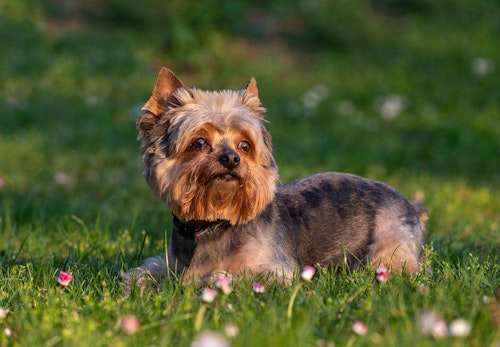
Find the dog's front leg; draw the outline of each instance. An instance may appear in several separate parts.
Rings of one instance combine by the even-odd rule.
[[[141,266],[121,273],[122,281],[125,287],[125,295],[128,297],[136,287],[143,290],[150,286],[157,289],[163,280],[178,271],[175,258],[169,246],[168,252],[166,257],[160,256],[147,258]]]

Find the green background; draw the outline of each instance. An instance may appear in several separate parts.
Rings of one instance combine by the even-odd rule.
[[[254,298],[250,284],[241,279],[234,292],[206,313],[204,328],[222,332],[225,322],[237,322],[241,333],[231,341],[235,345],[317,345],[331,341],[339,345],[405,345],[412,344],[499,345],[499,335],[492,321],[495,310],[482,301],[499,287],[500,213],[500,4],[496,1],[432,0],[190,1],[146,1],[0,0],[0,306],[10,311],[0,324],[14,333],[0,335],[0,345],[175,345],[189,345],[193,339],[192,321],[199,305],[199,287],[165,283],[160,294],[150,290],[124,301],[118,271],[139,265],[145,257],[163,253],[171,221],[170,212],[157,201],[142,178],[135,120],[152,89],[158,71],[163,65],[172,69],[187,85],[203,89],[243,89],[253,75],[258,82],[282,183],[321,171],[344,171],[387,182],[410,198],[423,197],[430,214],[426,236],[433,275],[414,278],[395,277],[387,287],[379,287],[368,270],[335,274],[326,270],[298,300],[296,319],[287,322],[284,315],[292,288],[273,283],[264,296]],[[436,309],[449,321],[463,316],[474,325],[469,338],[436,340],[419,335],[415,316],[424,309]],[[143,324],[137,335],[124,336],[116,323],[126,313],[136,314]],[[60,269],[73,273],[75,280],[65,292],[54,287],[55,276]],[[369,322],[370,331],[363,338],[353,335],[350,326],[357,318]],[[223,309],[228,301],[237,307],[238,314]],[[428,297],[418,293],[421,286],[432,288]]]

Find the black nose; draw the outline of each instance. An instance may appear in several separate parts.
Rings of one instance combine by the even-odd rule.
[[[240,158],[237,153],[231,150],[227,149],[219,156],[218,161],[228,169],[232,169],[238,166],[240,162]]]

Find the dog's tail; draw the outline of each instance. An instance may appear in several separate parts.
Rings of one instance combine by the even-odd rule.
[[[423,204],[424,200],[424,193],[421,191],[417,191],[414,195],[411,202],[415,210],[419,215],[420,225],[423,232],[425,232],[425,224],[429,217],[429,215],[428,211]]]
[[[412,205],[418,214],[419,215],[420,225],[423,232],[425,232],[425,224],[429,217],[429,214],[427,209],[421,203],[416,201],[412,201]]]

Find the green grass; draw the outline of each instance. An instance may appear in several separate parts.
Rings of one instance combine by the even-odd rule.
[[[224,333],[225,324],[235,323],[241,332],[229,341],[235,346],[350,346],[405,346],[410,345],[499,346],[500,335],[491,318],[499,311],[498,304],[484,302],[500,285],[500,50],[498,46],[500,6],[493,1],[335,1],[215,2],[171,1],[168,6],[152,0],[143,2],[110,0],[101,2],[0,0],[0,179],[0,307],[10,311],[0,322],[0,346],[63,346],[190,345],[195,338],[194,321],[200,306],[200,286],[166,281],[159,291],[137,292],[125,300],[119,272],[139,265],[145,257],[164,253],[171,213],[155,199],[141,176],[135,117],[150,93],[160,66],[171,67],[186,84],[204,89],[243,88],[251,76],[256,77],[274,141],[275,155],[283,182],[321,171],[345,171],[388,182],[410,198],[419,191],[431,215],[426,236],[433,275],[396,276],[383,285],[376,282],[369,270],[335,272],[325,269],[300,289],[290,321],[285,314],[296,281],[290,287],[271,282],[261,296],[252,292],[252,279],[238,279],[230,296],[219,296],[206,311],[201,329]],[[430,309],[440,313],[448,323],[462,317],[472,324],[471,334],[465,338],[449,337],[438,340],[422,335],[417,323],[419,314]],[[404,107],[393,118],[380,115],[380,108],[390,95],[399,95]],[[138,317],[142,327],[132,336],[120,331],[119,320],[130,313]],[[65,290],[55,286],[58,271],[72,272],[74,280]],[[354,335],[351,326],[358,319],[369,325],[365,336]],[[483,75],[472,67],[487,66]]]

